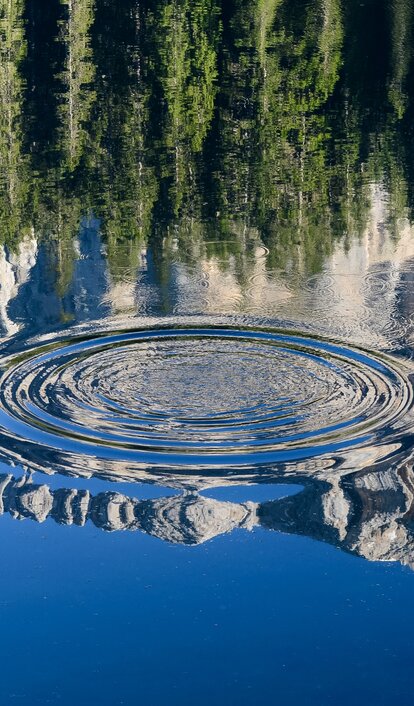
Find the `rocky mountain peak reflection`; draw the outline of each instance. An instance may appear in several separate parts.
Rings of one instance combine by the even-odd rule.
[[[50,517],[59,524],[84,526],[89,521],[99,528],[107,531],[126,530],[132,531],[139,530],[169,542],[191,545],[199,544],[236,528],[252,529],[257,523],[257,505],[251,502],[241,503],[222,502],[190,492],[169,497],[146,500],[140,500],[112,491],[103,492],[93,496],[88,490],[64,489],[52,490],[48,485],[34,483],[29,475],[17,479],[10,475],[1,475],[0,480],[0,510],[2,514],[8,512],[15,520],[28,518],[41,523]]]
[[[59,488],[53,491],[48,485],[35,483],[30,476],[16,478],[11,475],[0,476],[0,514],[8,513],[15,519],[31,519],[41,523],[49,517],[59,524],[84,526],[88,522],[105,531],[140,531],[168,542],[186,545],[197,545],[237,529],[250,530],[257,528],[304,536],[325,542],[371,561],[397,561],[414,569],[414,474],[412,469],[405,466],[380,470],[371,469],[340,478],[332,477],[331,481],[303,479],[304,489],[294,495],[261,503],[249,502],[238,503],[217,500],[192,491],[173,496],[141,500],[111,490],[93,495],[87,490]]]

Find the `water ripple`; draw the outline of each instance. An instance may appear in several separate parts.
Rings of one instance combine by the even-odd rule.
[[[183,327],[125,331],[49,343],[3,360],[0,395],[0,427],[11,448],[16,440],[25,441],[25,447],[41,447],[65,454],[135,464],[160,465],[164,467],[249,466],[281,462],[294,462],[359,446],[370,445],[401,431],[404,416],[412,406],[412,387],[406,374],[391,360],[330,342],[275,330],[241,330],[234,328],[187,328]]]

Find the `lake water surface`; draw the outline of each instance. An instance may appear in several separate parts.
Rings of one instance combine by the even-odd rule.
[[[411,0],[229,0],[0,0],[0,530],[4,565],[0,574],[1,704],[104,706],[244,706],[263,703],[287,706],[407,706],[412,704],[414,557],[414,8]]]

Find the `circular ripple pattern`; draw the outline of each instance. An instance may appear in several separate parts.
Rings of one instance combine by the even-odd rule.
[[[208,328],[199,329],[178,328],[133,331],[51,344],[5,360],[0,391],[0,429],[9,437],[61,452],[129,463],[160,464],[164,466],[247,465],[293,461],[372,442],[394,432],[412,401],[411,384],[390,362],[362,352],[319,340],[273,331]]]

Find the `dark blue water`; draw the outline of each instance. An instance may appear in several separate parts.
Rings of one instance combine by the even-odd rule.
[[[246,704],[404,706],[412,703],[411,667],[414,638],[411,598],[414,588],[414,341],[413,6],[411,1],[247,0],[52,0],[0,0],[0,528],[4,568],[0,576],[1,682],[0,704],[101,706]]]
[[[166,544],[145,535],[125,533],[104,535],[97,529],[20,524],[5,518],[3,531],[7,536],[5,571],[1,581],[1,611],[5,649],[3,687],[12,703],[157,703],[249,703],[267,699],[291,703],[348,703],[356,698],[368,704],[389,704],[397,690],[402,704],[411,703],[410,663],[413,644],[408,613],[412,589],[412,572],[399,566],[370,563],[309,539],[258,531],[251,535],[239,532],[216,539],[213,543],[194,548]]]

